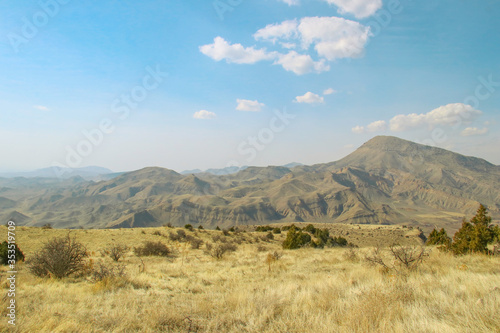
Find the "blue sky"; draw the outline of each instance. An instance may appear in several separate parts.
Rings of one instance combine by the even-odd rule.
[[[88,1],[84,3],[67,0],[7,1],[0,3],[0,171],[28,170],[56,165],[74,167],[97,165],[120,171],[159,165],[179,171],[196,168],[202,169],[232,165],[279,165],[294,161],[310,164],[338,160],[375,135],[391,135],[483,158],[500,165],[500,102],[500,21],[500,1],[321,0],[113,1]]]

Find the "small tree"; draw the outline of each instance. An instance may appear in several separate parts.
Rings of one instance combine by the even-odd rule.
[[[434,230],[430,233],[426,243],[426,245],[439,245],[440,250],[441,249],[449,249],[451,246],[452,239],[448,236],[444,228],[441,228],[438,232],[437,229],[432,229]]]
[[[456,233],[453,238],[452,249],[455,254],[462,254],[474,252],[477,253],[487,253],[488,251],[487,247],[489,243],[494,241],[495,237],[495,228],[491,224],[492,218],[488,216],[486,207],[481,204],[477,211],[476,215],[468,222],[464,220],[460,229]]]
[[[28,259],[27,264],[29,270],[34,274],[40,277],[51,276],[58,278],[68,277],[69,276],[81,272],[85,269],[85,261],[88,256],[88,253],[84,245],[78,242],[68,234],[68,237],[55,238],[46,243],[41,250]]]

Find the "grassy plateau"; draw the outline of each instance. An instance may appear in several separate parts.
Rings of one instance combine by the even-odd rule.
[[[7,324],[7,297],[2,298],[0,332],[27,332],[441,332],[500,332],[500,257],[477,255],[456,256],[428,247],[425,259],[416,269],[408,270],[395,265],[387,250],[380,250],[392,269],[371,264],[364,258],[372,253],[374,246],[359,244],[359,248],[304,248],[296,250],[283,250],[281,246],[287,232],[266,237],[267,232],[229,232],[202,230],[184,231],[186,235],[204,242],[198,250],[182,239],[172,240],[168,233],[175,234],[179,229],[162,227],[142,229],[74,230],[70,234],[86,246],[90,256],[86,263],[89,270],[98,265],[123,270],[123,274],[117,274],[98,280],[88,275],[60,279],[35,277],[24,263],[19,263],[16,284],[16,327]],[[17,243],[28,259],[50,239],[67,235],[69,230],[18,227],[16,231]],[[146,241],[162,241],[173,251],[168,257],[137,257],[132,249]],[[131,247],[117,263],[100,251],[114,244],[122,244]],[[225,253],[221,259],[214,258],[206,249],[206,244],[234,244],[237,250]],[[8,290],[6,278],[8,267],[2,266],[2,289]],[[1,226],[0,231],[7,235],[7,227]]]

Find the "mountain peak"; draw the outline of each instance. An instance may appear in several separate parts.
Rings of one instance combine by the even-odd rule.
[[[410,147],[415,148],[424,148],[422,147],[431,148],[428,146],[422,145],[417,143],[392,136],[376,136],[362,145],[360,148],[380,149],[386,151],[404,151],[409,149]]]

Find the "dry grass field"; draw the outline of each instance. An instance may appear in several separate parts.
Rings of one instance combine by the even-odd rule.
[[[261,239],[266,233],[244,232],[227,236],[222,241],[235,242],[237,249],[218,260],[205,253],[204,248],[192,249],[188,243],[169,240],[168,233],[177,229],[165,228],[147,229],[97,230],[75,230],[71,232],[90,252],[93,264],[118,265],[125,267],[125,275],[96,282],[87,277],[58,279],[38,278],[28,272],[25,264],[18,264],[17,287],[17,324],[14,329],[7,324],[7,298],[2,299],[0,331],[29,332],[420,332],[500,332],[500,258],[477,255],[458,257],[429,248],[429,255],[416,271],[386,270],[370,264],[363,258],[373,250],[369,246],[352,250],[341,248],[282,250],[281,243],[286,233],[276,235],[274,240]],[[175,251],[172,257],[143,257],[143,262],[130,251],[117,264],[99,251],[112,244],[140,245],[145,240],[162,241]],[[18,227],[17,243],[28,258],[51,238],[67,235],[67,230]],[[223,236],[221,231],[198,231],[186,233],[210,243],[214,235]],[[2,288],[7,289],[5,277],[7,268],[2,267]],[[278,259],[269,255],[275,252],[282,256]],[[0,227],[0,233],[6,234],[6,227]]]

